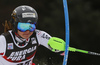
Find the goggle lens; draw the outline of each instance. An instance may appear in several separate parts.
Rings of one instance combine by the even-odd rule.
[[[28,30],[31,32],[33,32],[36,28],[35,24],[28,23],[24,23],[18,22],[17,29],[21,31],[22,32],[24,32]]]

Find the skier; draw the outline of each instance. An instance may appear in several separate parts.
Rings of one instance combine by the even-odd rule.
[[[8,31],[7,33],[4,33],[0,35],[0,65],[34,65],[36,64],[32,63],[32,61],[35,55],[37,49],[39,45],[42,45],[47,48],[54,52],[57,52],[61,54],[63,51],[64,53],[65,47],[65,42],[63,40],[56,37],[52,37],[47,33],[43,31],[36,29],[36,24],[38,19],[38,15],[34,8],[31,7],[26,5],[21,5],[23,6],[17,6],[19,7],[15,8],[11,15],[11,23],[13,27],[13,29]]]

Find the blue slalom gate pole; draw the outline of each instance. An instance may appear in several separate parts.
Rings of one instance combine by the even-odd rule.
[[[67,65],[68,54],[69,42],[69,20],[68,9],[67,0],[63,0],[64,13],[65,17],[65,33],[66,37],[65,35],[66,38],[65,39],[66,43],[65,52],[63,63],[63,65]]]

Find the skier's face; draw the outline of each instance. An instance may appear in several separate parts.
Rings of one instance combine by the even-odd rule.
[[[22,38],[27,39],[34,33],[32,32],[31,32],[28,30],[24,32],[22,32],[18,30],[18,33]]]

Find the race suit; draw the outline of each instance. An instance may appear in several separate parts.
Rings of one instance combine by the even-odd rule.
[[[33,34],[30,38],[25,41],[21,43],[17,40],[16,41],[17,37],[16,39],[14,32],[11,30],[6,33],[5,33],[1,35],[0,36],[0,65],[32,65],[32,61],[34,57],[38,46],[41,45],[42,45],[49,49],[49,47],[47,43],[48,43],[48,41],[51,37],[49,34],[43,31],[38,30],[36,29],[33,33]]]

